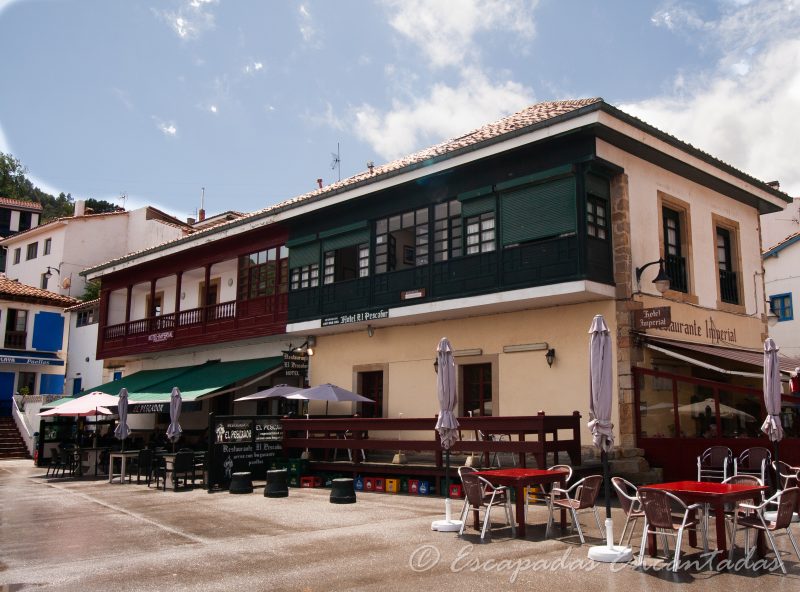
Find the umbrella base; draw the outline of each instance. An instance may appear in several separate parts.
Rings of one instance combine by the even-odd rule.
[[[461,529],[463,522],[459,520],[437,520],[431,523],[431,530],[442,532],[457,532]]]
[[[609,547],[606,545],[598,545],[589,549],[588,558],[598,562],[615,563],[624,563],[632,560],[633,554],[631,548],[617,545]]]

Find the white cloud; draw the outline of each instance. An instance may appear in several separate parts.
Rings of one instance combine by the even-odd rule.
[[[218,109],[216,105],[210,105],[209,107],[209,111],[212,113],[216,114],[218,113]]]
[[[489,80],[485,74],[477,70],[469,69],[462,72],[462,80],[458,86],[450,86],[441,83],[434,85],[428,96],[412,100],[406,104],[396,100],[389,111],[382,112],[367,103],[355,109],[354,133],[367,142],[381,157],[390,160],[451,137],[461,135],[487,122],[509,114],[535,101],[532,90],[516,82]]]
[[[176,10],[162,10],[152,9],[155,14],[163,21],[168,24],[181,39],[197,39],[205,32],[214,28],[215,24],[215,18],[211,8],[218,3],[218,0],[183,0]]]
[[[301,35],[306,43],[314,43],[317,33],[311,13],[305,5],[301,4],[298,10],[299,14],[299,28]]]
[[[176,136],[178,131],[176,126],[174,122],[170,121],[164,121],[158,118],[154,117],[153,118],[156,124],[157,129],[162,132],[165,136],[170,137]]]
[[[432,2],[425,0],[383,0],[390,12],[390,23],[392,27],[419,47],[434,67],[455,66],[475,61],[479,55],[479,45],[474,40],[480,31],[509,31],[525,38],[533,37],[535,31],[533,13],[539,0],[439,0]]]
[[[249,63],[242,69],[245,74],[251,75],[263,70],[264,66],[263,62],[258,61],[254,61]]]
[[[796,163],[797,141],[800,133],[800,0],[776,0],[756,3],[731,2],[727,6],[728,10],[719,21],[706,23],[707,41],[715,43],[722,52],[722,57],[714,69],[691,78],[681,77],[680,96],[656,97],[621,108],[762,180],[779,180],[784,191],[800,197],[800,169]]]

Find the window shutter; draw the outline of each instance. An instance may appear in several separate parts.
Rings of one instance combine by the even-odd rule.
[[[488,195],[486,196],[468,200],[462,202],[462,211],[461,213],[464,218],[482,214],[487,212],[491,212],[495,210],[495,199],[493,195]]]
[[[326,252],[337,250],[342,248],[369,242],[370,234],[368,227],[364,229],[333,236],[323,241],[323,251]]]
[[[576,231],[575,177],[567,177],[545,183],[529,186],[502,194],[500,202],[501,206],[502,240],[504,245],[530,241]]]
[[[609,182],[604,178],[591,174],[587,174],[586,179],[586,190],[587,194],[591,194],[608,200],[610,197]]]
[[[300,246],[289,248],[289,268],[295,268],[310,265],[319,262],[319,242],[312,242]]]

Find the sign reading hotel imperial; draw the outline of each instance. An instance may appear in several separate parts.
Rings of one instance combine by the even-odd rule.
[[[763,325],[758,317],[735,314],[678,303],[670,302],[670,314],[666,315],[670,322],[661,324],[651,323],[637,328],[653,335],[660,335],[674,339],[710,344],[757,348],[761,346],[761,336]],[[645,306],[656,303],[663,304],[662,300],[646,299]]]

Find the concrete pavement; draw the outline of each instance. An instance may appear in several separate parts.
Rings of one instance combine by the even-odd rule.
[[[794,554],[783,554],[789,576],[765,569],[755,572],[748,565],[724,573],[691,567],[676,574],[668,573],[665,562],[648,558],[649,570],[595,563],[587,560],[588,545],[580,546],[575,535],[557,530],[554,539],[544,539],[545,509],[537,506],[529,515],[527,540],[510,539],[510,529],[502,526],[503,511],[493,511],[494,532],[490,541],[482,544],[473,529],[461,539],[455,534],[430,531],[430,521],[443,517],[445,503],[441,498],[359,493],[357,505],[330,505],[327,489],[291,489],[288,499],[264,499],[261,488],[251,495],[209,494],[202,488],[184,492],[160,491],[137,484],[110,484],[103,480],[50,479],[29,460],[0,460],[0,590],[158,591],[165,590],[217,591],[420,590],[444,591],[529,589],[548,590],[667,590],[701,586],[704,592],[747,590],[795,590],[800,584],[800,564]],[[589,537],[599,536],[592,517],[584,514],[582,522]],[[686,559],[704,563],[699,550],[688,550]],[[781,535],[779,545],[791,552],[788,540]],[[617,530],[621,529],[621,515],[615,510]],[[454,512],[461,509],[461,501],[455,501]],[[638,545],[639,524],[633,545]]]

